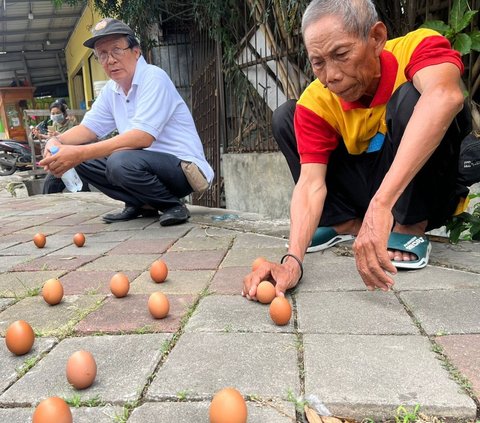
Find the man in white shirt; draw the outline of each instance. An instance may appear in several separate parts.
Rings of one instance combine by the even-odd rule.
[[[146,63],[132,29],[124,23],[116,19],[104,18],[92,29],[93,37],[84,42],[85,46],[94,50],[94,55],[111,79],[105,86],[80,124],[47,142],[45,150],[45,158],[39,163],[57,177],[74,166],[84,181],[92,185],[110,197],[125,202],[125,208],[119,213],[107,214],[102,218],[108,223],[133,219],[141,215],[156,215],[158,210],[162,212],[159,223],[163,226],[173,225],[186,222],[190,214],[180,199],[194,191],[183,170],[183,165],[190,163],[199,178],[207,185],[213,180],[213,171],[205,158],[202,145],[189,110],[166,73],[160,68]],[[104,140],[97,140],[116,129],[120,132],[117,136]],[[59,145],[59,151],[53,156],[48,149],[54,145]]]

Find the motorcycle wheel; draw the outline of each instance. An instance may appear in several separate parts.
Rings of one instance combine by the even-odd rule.
[[[5,176],[12,175],[17,170],[16,161],[12,156],[6,153],[0,153],[0,176]]]

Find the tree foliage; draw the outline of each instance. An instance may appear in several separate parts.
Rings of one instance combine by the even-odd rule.
[[[430,20],[425,22],[422,27],[433,29],[448,38],[454,48],[463,55],[470,53],[473,50],[480,51],[480,33],[477,28],[469,32],[465,32],[465,30],[470,28],[471,23],[478,12],[478,10],[471,10],[468,0],[455,0],[450,11],[448,24],[441,20]]]

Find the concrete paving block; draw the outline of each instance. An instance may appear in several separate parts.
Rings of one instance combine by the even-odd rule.
[[[27,297],[8,308],[0,314],[0,334],[4,335],[7,328],[11,322],[22,319],[27,321],[32,327],[36,333],[40,333],[44,336],[52,336],[61,335],[68,331],[71,327],[82,315],[82,314],[95,307],[103,297],[94,295],[87,295],[79,296],[73,295],[64,297],[60,304],[54,306],[48,305],[41,296],[31,297]]]
[[[95,234],[101,232],[115,231],[118,228],[111,228],[103,222],[96,222],[92,220],[86,223],[79,225],[78,224],[75,228],[75,233],[77,232],[81,232],[85,234],[86,236],[91,234]],[[121,228],[124,229],[126,228]]]
[[[170,252],[172,251],[167,252],[162,258],[166,263],[170,271],[171,270],[202,270],[217,269],[225,255],[227,251],[226,249],[222,249],[218,250],[187,251],[178,252],[176,251]]]
[[[12,304],[15,300],[11,298],[0,298],[0,312],[7,308],[10,304]]]
[[[433,246],[430,258],[430,264],[452,267],[458,269],[480,273],[480,243],[462,242],[458,244],[434,243]]]
[[[216,237],[233,237],[237,236],[240,232],[235,231],[227,229],[210,226],[199,225],[195,225],[191,227],[191,229],[185,236],[186,238],[195,237],[209,236]]]
[[[179,329],[182,318],[194,301],[194,297],[190,296],[168,295],[170,306],[169,314],[164,319],[156,319],[151,316],[148,309],[148,301],[149,295],[132,295],[130,294],[123,298],[116,298],[112,296],[106,299],[102,307],[91,313],[80,322],[76,327],[76,332],[83,334],[131,332],[137,331],[158,332],[175,332]],[[128,318],[126,318],[126,311],[128,310]]]
[[[22,297],[29,294],[33,291],[42,287],[44,282],[53,278],[58,278],[64,274],[65,272],[61,270],[52,270],[54,271],[21,272],[0,273],[0,297]]]
[[[295,334],[269,333],[184,333],[181,337],[156,375],[146,394],[146,399],[154,401],[168,399],[176,399],[179,393],[186,393],[187,398],[201,398],[210,397],[219,390],[227,386],[235,387],[244,395],[257,395],[264,399],[275,398],[286,398],[289,389],[298,396],[299,388],[299,377],[297,359],[297,344]]]
[[[216,250],[227,250],[230,246],[233,240],[233,235],[227,236],[212,236],[184,237],[179,239],[173,246],[170,251],[175,251],[179,252],[183,251]]]
[[[234,243],[233,241],[232,249],[244,249],[257,248],[261,249],[264,248],[275,248],[284,249],[287,241],[286,239],[275,237],[258,234],[248,233],[239,233],[235,238]]]
[[[19,256],[0,256],[0,272],[3,272],[10,271],[16,267],[18,265],[29,262],[35,258],[34,256],[25,256],[21,255]]]
[[[132,254],[128,255],[114,255],[101,257],[82,266],[81,270],[111,271],[120,272],[140,270],[141,271],[145,270],[150,267],[151,263],[160,257],[160,254]]]
[[[215,272],[211,270],[198,270],[194,271],[174,270],[169,272],[167,278],[163,283],[156,283],[152,281],[149,271],[144,272],[136,278],[130,289],[130,293],[135,294],[150,294],[159,290],[166,294],[186,294],[197,295],[206,287],[211,280]]]
[[[185,332],[293,332],[293,318],[286,326],[277,326],[271,319],[269,313],[269,305],[248,300],[240,295],[233,296],[217,295],[211,295],[202,299],[185,328]]]
[[[108,242],[96,243],[91,242],[90,238],[87,233],[86,237],[86,241],[83,247],[77,247],[73,242],[73,236],[70,236],[70,239],[68,245],[50,254],[53,256],[76,256],[87,255],[94,256],[92,255],[100,256],[110,252],[111,250],[115,248],[118,243],[114,242],[106,243]]]
[[[296,298],[299,331],[304,333],[369,334],[419,334],[418,330],[409,316],[393,293],[376,291],[377,292],[347,292],[299,293]]]
[[[2,256],[23,256],[27,255],[36,258],[41,257],[56,251],[61,248],[66,244],[58,245],[53,245],[53,243],[49,243],[48,248],[46,244],[44,248],[37,248],[31,240],[24,243],[18,244],[1,251]],[[47,242],[50,241],[50,237],[48,237]]]
[[[250,249],[231,249],[226,256],[222,263],[221,267],[242,266],[246,266],[250,267],[255,259],[259,257],[264,257],[268,260],[274,262],[279,262],[281,258],[286,252],[286,248],[252,248]]]
[[[394,277],[395,283],[393,288],[397,291],[443,290],[468,289],[480,288],[480,274],[471,273],[462,271],[433,266],[427,266],[426,268],[418,270],[400,271]]]
[[[80,211],[76,213],[65,216],[61,218],[55,219],[55,224],[59,226],[63,226],[76,227],[79,225],[88,221],[93,217],[95,217],[90,214],[85,214]]]
[[[8,409],[0,408],[0,421],[4,422],[13,423],[32,423],[32,416],[35,408],[12,408]]]
[[[115,242],[119,242],[124,241],[133,237],[135,233],[131,231],[117,230],[119,231],[109,231],[107,232],[103,231],[96,233],[90,234],[86,242],[93,243],[99,243],[108,242],[106,243]]]
[[[119,406],[113,406],[108,404],[101,407],[89,407],[71,408],[73,420],[76,423],[108,423],[115,422],[116,416],[122,416],[122,412],[123,408]]]
[[[227,267],[221,268],[216,272],[211,284],[210,283],[209,291],[219,294],[230,295],[237,295],[241,293],[243,286],[243,280],[246,275],[251,272],[251,266],[233,266],[231,267]]]
[[[153,240],[132,240],[132,239],[117,243],[117,246],[110,251],[108,255],[116,255],[139,254],[161,254],[168,250],[173,244],[176,240],[176,238],[160,238]]]
[[[436,342],[442,346],[445,353],[456,368],[471,382],[473,391],[480,401],[480,335],[476,334],[477,335],[454,335],[439,337],[435,338]]]
[[[135,230],[133,231],[143,230],[150,226],[158,226],[158,217],[153,218],[149,217],[148,218],[140,217],[132,220],[113,223],[106,223],[99,219],[102,223],[98,224],[103,226],[104,228],[99,230],[111,231],[122,230]]]
[[[121,415],[122,407],[106,405],[107,406],[94,408],[86,407],[77,408],[71,407],[73,421],[76,423],[110,423],[114,421],[116,415]],[[20,408],[0,409],[0,421],[7,423],[30,423],[35,409],[33,408]]]
[[[68,399],[78,395],[83,402],[97,397],[102,401],[113,404],[120,404],[138,399],[141,392],[162,356],[161,348],[163,343],[168,340],[169,334],[146,334],[144,335],[98,336],[66,339],[61,342],[45,357],[23,377],[0,396],[0,406],[23,406],[37,404],[40,400],[52,396],[59,396]],[[97,375],[93,385],[86,389],[80,391],[70,386],[66,378],[65,367],[70,355],[77,350],[86,350],[91,352],[95,359],[97,366]]]
[[[68,273],[60,278],[62,284],[64,289],[64,295],[79,295],[83,294],[87,295],[94,294],[109,294],[111,293],[109,285],[111,277],[118,272],[112,271],[74,271]],[[131,284],[141,272],[137,270],[138,271],[127,271],[123,273],[128,277]]]
[[[98,255],[78,255],[74,256],[56,255],[50,255],[37,258],[24,263],[15,265],[11,270],[16,271],[31,271],[60,270],[71,271],[77,269],[85,264],[98,258]]]
[[[49,222],[40,224],[31,226],[31,224],[23,229],[16,231],[15,234],[25,234],[29,236],[31,240],[35,234],[41,232],[39,233],[44,233],[47,237],[52,235],[61,231],[61,228],[55,225],[54,222]],[[36,216],[35,219],[39,219]]]
[[[448,291],[450,290],[440,291],[402,292],[400,295],[428,335],[480,333],[480,289],[474,290],[464,289],[466,290]]]
[[[0,393],[6,390],[13,382],[19,378],[18,372],[23,371],[25,368],[26,363],[33,359],[39,359],[40,356],[46,352],[50,351],[56,343],[55,338],[42,338],[36,337],[34,344],[29,353],[21,356],[16,356],[7,349],[5,342],[5,338],[0,338]],[[4,421],[0,417],[0,421]]]
[[[341,257],[315,253],[307,255],[304,265],[304,275],[296,290],[300,292],[346,291],[365,291],[366,287],[357,271],[354,258],[348,257]]]
[[[148,231],[137,231],[133,232],[130,239],[135,240],[156,240],[162,238],[173,238],[177,239],[182,237],[188,232],[194,228],[194,224],[187,223],[186,224],[164,227],[153,225],[149,226]]]
[[[127,423],[164,422],[187,423],[208,423],[210,402],[202,401],[200,402],[174,402],[152,403],[145,403],[133,411]],[[290,423],[295,420],[295,411],[292,404],[284,403],[272,403],[269,405],[262,405],[247,401],[248,423]]]
[[[412,409],[416,404],[421,404],[421,412],[429,416],[441,416],[445,418],[472,420],[476,414],[476,405],[449,376],[431,349],[430,341],[420,336],[326,335],[308,334],[304,336],[305,395],[313,394],[323,402],[334,415],[354,418],[358,420],[368,419],[379,420],[394,419],[399,404]]]
[[[3,250],[12,246],[24,243],[31,241],[31,237],[29,235],[23,234],[7,235],[3,235],[0,233],[1,236],[0,241],[0,251],[3,255]],[[8,223],[2,221],[2,225],[8,225]]]

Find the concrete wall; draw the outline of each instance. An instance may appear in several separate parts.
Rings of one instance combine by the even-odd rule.
[[[222,174],[224,179],[226,202],[226,208],[232,210],[254,212],[270,218],[288,218],[291,195],[294,187],[293,180],[284,157],[281,153],[250,153],[246,154],[222,154]]]

